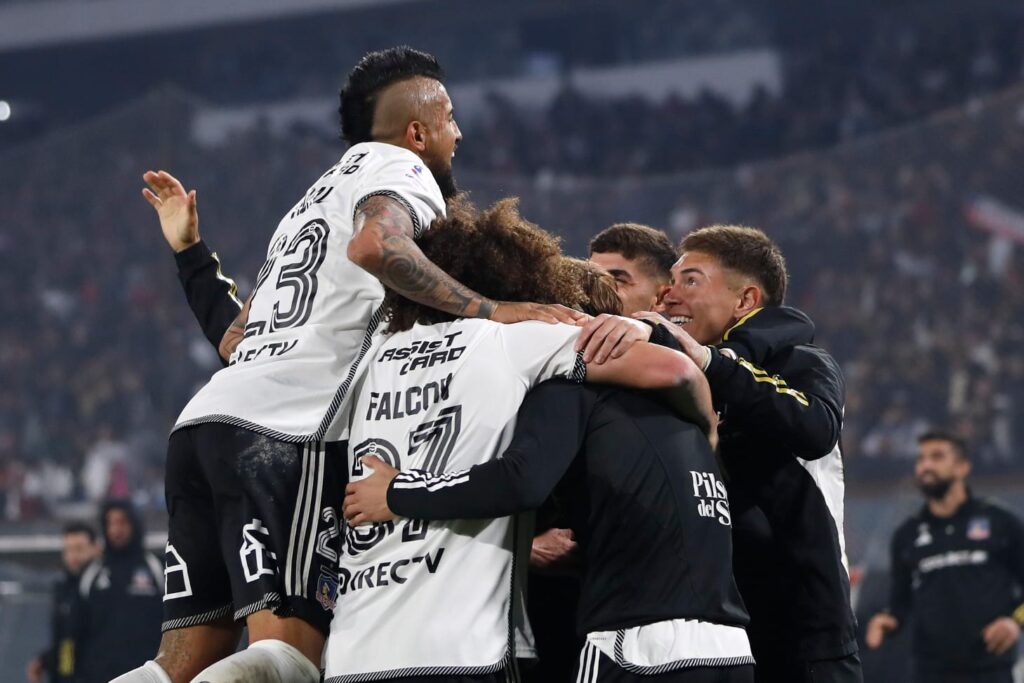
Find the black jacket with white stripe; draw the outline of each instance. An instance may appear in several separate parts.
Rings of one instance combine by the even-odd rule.
[[[843,541],[843,466],[839,446],[846,386],[838,364],[825,350],[813,345],[814,325],[804,313],[790,307],[767,307],[748,316],[727,333],[723,342],[714,350],[706,372],[716,406],[722,417],[720,432],[721,455],[727,476],[734,521],[734,572],[752,620],[749,630],[755,658],[768,669],[774,661],[802,661],[837,658],[857,651]]]

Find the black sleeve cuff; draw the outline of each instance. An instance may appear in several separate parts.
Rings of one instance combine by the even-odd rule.
[[[192,272],[201,268],[213,261],[213,254],[203,240],[200,241],[188,247],[180,252],[174,254],[176,264],[180,273],[185,274]]]
[[[649,343],[668,348],[682,352],[682,347],[664,324],[656,323],[645,319],[640,320],[652,328],[652,332]]]

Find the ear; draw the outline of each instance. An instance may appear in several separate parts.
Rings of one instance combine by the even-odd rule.
[[[405,134],[405,140],[409,148],[417,153],[422,154],[426,148],[426,139],[428,132],[425,124],[418,120],[412,120],[407,126]]]
[[[655,312],[661,312],[665,309],[664,300],[665,295],[671,290],[671,285],[664,284],[658,286],[656,290],[655,299],[652,309]]]
[[[959,468],[961,475],[961,479],[966,479],[970,473],[972,468],[971,461],[966,458],[959,458]]]
[[[733,314],[735,318],[740,319],[752,311],[762,306],[763,297],[760,287],[755,284],[747,284],[739,291],[739,297]]]

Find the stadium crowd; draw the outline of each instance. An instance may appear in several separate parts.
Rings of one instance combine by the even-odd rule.
[[[763,227],[781,244],[794,275],[790,300],[816,319],[820,340],[843,365],[849,385],[844,444],[851,479],[905,473],[917,433],[927,424],[950,423],[973,443],[981,471],[1021,469],[1014,448],[1024,416],[1024,266],[1019,248],[973,228],[964,213],[980,195],[1013,203],[1024,171],[1024,91],[1000,88],[1020,77],[1022,40],[1014,27],[977,26],[958,37],[955,50],[935,51],[948,37],[942,30],[914,33],[897,21],[857,49],[839,39],[832,59],[808,60],[778,99],[764,92],[740,112],[707,94],[696,102],[590,101],[567,89],[540,118],[518,116],[513,103],[494,99],[492,123],[468,131],[456,163],[457,176],[479,203],[519,194],[526,215],[563,236],[571,252],[583,253],[589,237],[615,220],[635,220],[665,228],[674,239],[707,222],[739,222]],[[6,153],[0,165],[5,217],[0,229],[0,287],[20,295],[0,298],[0,427],[0,519],[45,517],[63,503],[131,494],[145,510],[163,507],[161,476],[167,430],[186,399],[219,366],[182,300],[170,257],[138,191],[142,169],[166,167],[198,190],[203,232],[245,292],[259,266],[265,236],[306,187],[342,150],[311,131],[295,129],[281,138],[258,126],[212,149],[193,142],[189,122],[195,103],[164,90],[94,123]],[[758,164],[748,160],[845,141],[838,148]],[[922,124],[925,114],[955,102],[962,104]],[[727,170],[666,174],[711,166]],[[920,122],[894,131],[882,130],[912,120]]]
[[[488,102],[488,112],[477,129],[467,128],[467,139],[486,139],[496,144],[466,146],[463,164],[490,172],[515,175],[545,172],[574,175],[619,177],[625,175],[669,173],[726,166],[740,162],[771,158],[800,150],[820,148],[913,121],[951,105],[992,91],[1020,79],[1024,69],[1024,36],[1017,21],[1001,24],[995,19],[929,24],[889,17],[889,21],[879,20],[865,41],[864,35],[836,32],[824,35],[817,44],[786,50],[784,88],[777,94],[759,88],[745,104],[735,105],[708,89],[692,99],[675,95],[658,102],[638,97],[594,99],[566,86],[542,112],[531,112],[496,94]]]

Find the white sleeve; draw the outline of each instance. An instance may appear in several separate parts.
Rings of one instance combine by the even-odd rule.
[[[430,225],[436,217],[445,215],[445,203],[439,188],[430,171],[413,153],[391,155],[383,160],[364,184],[355,203],[355,211],[367,198],[383,195],[392,197],[404,205],[409,212],[412,219],[414,230],[414,237],[419,237]]]
[[[550,378],[565,378],[580,382],[586,377],[586,366],[582,359],[582,354],[575,351],[574,347],[582,328],[561,323],[553,324],[535,321],[498,325],[498,334],[511,367],[522,379],[529,388]]]

